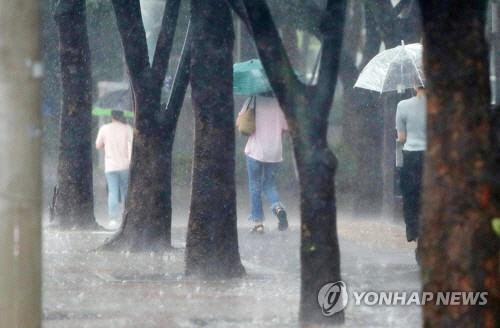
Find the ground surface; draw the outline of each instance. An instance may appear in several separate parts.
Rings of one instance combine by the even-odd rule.
[[[173,243],[178,249],[165,255],[93,252],[112,233],[70,231],[65,233],[45,227],[43,250],[44,255],[43,308],[45,328],[74,327],[104,328],[125,327],[135,328],[174,327],[298,327],[299,282],[299,221],[295,208],[290,210],[291,229],[283,233],[276,230],[277,222],[268,218],[265,235],[251,235],[247,223],[242,217],[239,222],[239,237],[241,257],[248,274],[245,278],[228,281],[205,281],[184,277],[183,272],[184,243],[186,232],[184,217],[177,214],[173,230]],[[339,228],[343,279],[352,291],[410,291],[419,289],[419,273],[414,258],[414,245],[405,242],[403,225],[390,221],[353,219],[339,214]],[[420,309],[415,306],[357,306],[350,302],[347,308],[345,327],[420,327]]]

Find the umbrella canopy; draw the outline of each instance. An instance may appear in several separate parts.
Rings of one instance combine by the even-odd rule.
[[[111,116],[111,111],[116,110],[124,112],[124,116],[131,118],[134,116],[132,110],[132,99],[130,90],[126,89],[121,89],[106,93],[99,98],[94,105],[92,111],[92,115],[97,116]]]
[[[394,48],[388,49],[381,52],[369,61],[362,71],[355,84],[354,87],[362,88],[380,92],[399,91],[420,86],[424,86],[424,78],[422,66],[422,45],[417,43],[406,45],[403,44]]]
[[[233,65],[233,93],[240,95],[254,95],[265,92],[271,91],[271,87],[268,80],[260,60],[258,59],[252,59],[245,62],[237,63]]]

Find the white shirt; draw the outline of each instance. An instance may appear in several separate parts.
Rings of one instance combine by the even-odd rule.
[[[132,128],[127,124],[115,121],[100,127],[96,140],[96,148],[100,149],[104,148],[105,156],[105,172],[119,171],[128,169],[130,164],[132,144],[133,134]]]

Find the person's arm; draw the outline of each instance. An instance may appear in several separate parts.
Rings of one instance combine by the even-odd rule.
[[[397,134],[397,139],[396,141],[402,144],[404,144],[406,141],[406,132],[404,132],[398,131]]]
[[[97,150],[98,149],[103,149],[104,147],[103,127],[101,127],[98,132],[98,133],[95,144]]]
[[[396,114],[396,120],[397,140],[395,140],[403,145],[406,141],[406,135],[407,137],[406,130],[406,119],[405,119],[403,111],[399,104],[398,103]]]

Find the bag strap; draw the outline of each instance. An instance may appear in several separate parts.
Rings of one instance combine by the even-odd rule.
[[[248,100],[248,102],[246,104],[245,112],[249,110],[254,110],[255,112],[256,104],[256,96],[252,95]],[[252,104],[253,101],[253,106],[251,106]]]

